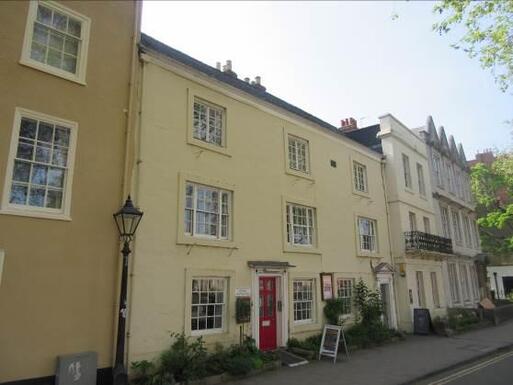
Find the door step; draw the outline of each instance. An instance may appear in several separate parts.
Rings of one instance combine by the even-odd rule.
[[[282,363],[283,366],[292,367],[294,367],[307,364],[308,362],[307,360],[302,357],[299,356],[285,350],[280,349],[279,351],[278,349],[278,354]]]

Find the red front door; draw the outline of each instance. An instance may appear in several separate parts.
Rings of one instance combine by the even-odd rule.
[[[271,350],[276,349],[277,345],[276,338],[277,340],[276,319],[276,277],[259,277],[259,295],[260,299],[259,318],[259,345],[261,350]]]

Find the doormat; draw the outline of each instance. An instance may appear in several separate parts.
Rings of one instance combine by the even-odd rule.
[[[299,356],[284,350],[279,350],[278,353],[283,366],[292,367],[294,367],[307,364],[308,362],[307,360],[302,357]]]

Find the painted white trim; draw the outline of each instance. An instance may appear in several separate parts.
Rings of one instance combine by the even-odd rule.
[[[43,1],[31,0],[29,4],[24,38],[20,63],[25,65],[80,84],[85,85],[88,50],[90,30],[91,19],[59,3],[52,1]],[[35,60],[30,57],[33,34],[33,26],[37,16],[37,10],[39,2],[45,6],[53,9],[79,20],[81,23],[81,36],[80,40],[77,64],[77,72],[74,74]]]
[[[71,208],[72,186],[75,156],[78,131],[78,123],[41,113],[18,107],[15,111],[10,147],[5,176],[2,200],[0,206],[0,214],[18,215],[22,216],[44,218],[48,219],[71,220],[70,212]],[[45,121],[53,124],[60,125],[70,128],[70,140],[68,148],[67,170],[65,184],[63,188],[63,196],[62,209],[51,209],[25,205],[14,205],[9,203],[9,197],[11,188],[15,156],[19,139],[20,126],[22,117],[26,117]]]

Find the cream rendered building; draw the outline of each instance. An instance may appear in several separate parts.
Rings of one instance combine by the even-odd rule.
[[[284,346],[290,337],[302,338],[321,330],[323,323],[323,295],[329,295],[331,280],[334,295],[347,299],[347,317],[351,317],[350,297],[355,280],[362,278],[371,288],[380,288],[388,305],[386,320],[391,327],[396,327],[389,237],[382,179],[382,155],[345,137],[339,129],[267,93],[258,79],[252,83],[238,79],[228,62],[223,70],[208,66],[143,34],[141,49],[142,64],[140,120],[138,126],[137,164],[133,183],[134,197],[146,215],[138,232],[133,262],[129,327],[128,360],[150,359],[169,345],[169,332],[184,332],[190,336],[203,336],[208,344],[238,342],[241,329],[235,318],[237,296],[248,296],[251,302],[251,322],[244,324],[244,333],[253,336],[261,350]],[[320,273],[330,273],[325,283],[321,290]]]
[[[476,258],[481,252],[478,229],[476,221],[475,204],[471,193],[469,169],[462,145],[457,146],[452,135],[447,139],[444,128],[440,126],[438,134],[432,118],[428,117],[426,126],[416,129],[425,141],[429,159],[431,184],[433,193],[434,207],[437,219],[436,223],[439,234],[452,240],[452,253],[448,255],[443,265],[445,283],[447,288],[446,292],[448,307],[476,307],[477,302],[484,296],[484,292],[480,293],[476,268]]]
[[[381,117],[378,125],[358,129],[354,126],[345,130],[347,136],[383,153],[386,160],[385,174],[386,196],[390,219],[392,253],[397,274],[395,281],[399,328],[408,331],[412,331],[414,308],[428,308],[432,317],[445,315],[447,306],[443,277],[442,262],[450,252],[450,240],[437,236],[436,214],[433,205],[427,148],[421,138],[393,116],[389,114]]]
[[[55,384],[57,356],[90,351],[97,353],[97,384],[109,384],[112,380],[117,294],[120,260],[118,232],[111,216],[119,207],[127,190],[123,185],[130,102],[132,73],[137,65],[136,47],[141,3],[131,2],[0,1],[1,46],[0,69],[0,383]]]

